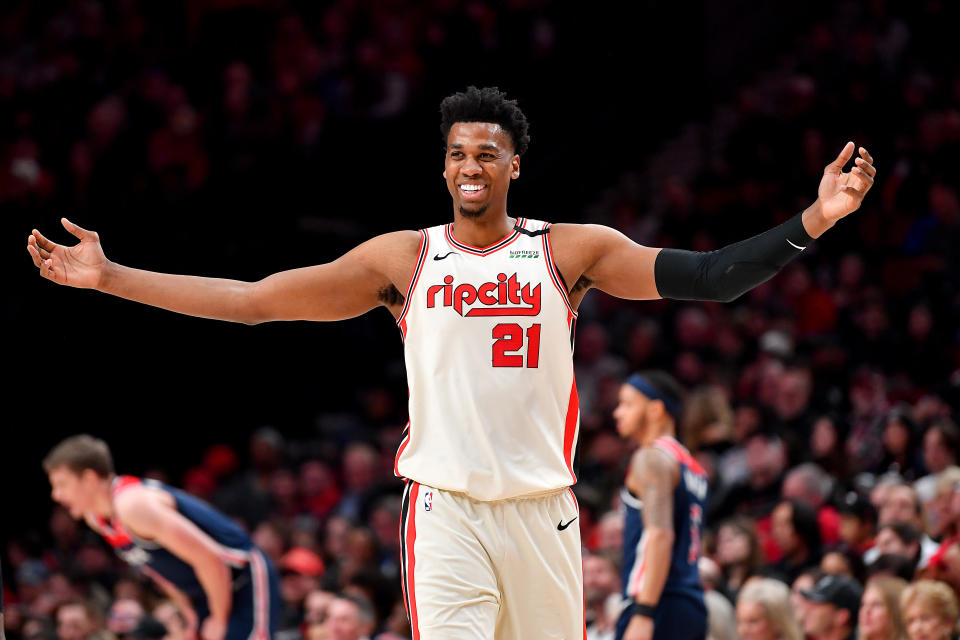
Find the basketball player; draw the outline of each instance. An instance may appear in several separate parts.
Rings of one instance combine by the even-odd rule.
[[[682,390],[674,379],[661,370],[634,373],[620,388],[618,405],[613,413],[619,434],[639,445],[631,460],[621,498],[625,516],[622,588],[625,605],[617,624],[617,640],[647,640],[651,638],[692,640],[706,637],[706,610],[698,570],[698,562],[708,486],[706,473],[676,438],[676,427],[682,408]]]
[[[367,241],[330,263],[278,273],[256,282],[153,273],[119,265],[106,259],[98,235],[63,219],[62,224],[81,242],[70,247],[54,243],[34,229],[27,248],[42,277],[60,284],[88,288],[185,314],[253,324],[278,320],[332,321],[356,316],[383,305],[395,318],[403,339],[409,388],[409,422],[398,452],[394,472],[407,479],[401,531],[404,594],[415,638],[573,638],[584,634],[579,530],[569,525],[578,517],[570,486],[576,481],[572,464],[579,423],[578,399],[573,374],[571,338],[580,301],[591,287],[627,299],[731,300],[770,277],[840,219],[857,209],[873,182],[874,168],[865,148],[849,173],[841,171],[855,151],[851,142],[825,170],[816,201],[801,214],[766,233],[710,253],[643,247],[613,229],[596,225],[556,224],[507,213],[507,192],[530,140],[526,118],[516,104],[495,88],[472,88],[443,100],[441,129],[446,148],[443,175],[452,200],[452,222],[428,229],[387,233]],[[571,162],[571,172],[590,158],[584,154]]]
[[[107,540],[121,558],[150,576],[184,615],[192,634],[198,632],[202,640],[266,640],[271,637],[279,616],[280,599],[276,573],[269,561],[237,524],[199,499],[156,481],[115,475],[111,453],[106,442],[87,435],[69,437],[52,449],[42,463],[51,484],[53,499],[68,509],[73,518],[82,519]]]

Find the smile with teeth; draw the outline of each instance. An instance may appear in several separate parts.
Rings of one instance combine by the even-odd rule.
[[[459,187],[461,191],[467,194],[475,194],[485,189],[487,185],[467,184],[460,184]]]

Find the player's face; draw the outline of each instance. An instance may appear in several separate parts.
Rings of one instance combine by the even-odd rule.
[[[96,482],[96,474],[89,470],[79,474],[65,467],[58,467],[47,474],[51,484],[51,496],[54,501],[65,507],[73,518],[79,519],[91,509],[94,494],[91,482]]]
[[[625,438],[636,438],[642,434],[646,421],[646,415],[649,399],[632,385],[622,384],[619,393],[619,402],[613,413],[618,433]]]
[[[443,176],[453,200],[455,210],[465,217],[477,218],[481,216],[492,206],[497,210],[505,211],[507,194],[510,180],[519,177],[519,156],[514,153],[512,138],[498,124],[477,122],[462,122],[453,124],[448,135]]]

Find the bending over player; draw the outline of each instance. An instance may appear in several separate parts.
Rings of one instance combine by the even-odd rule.
[[[199,499],[155,481],[115,475],[111,453],[106,442],[87,435],[80,435],[66,439],[54,448],[42,462],[51,484],[53,499],[68,509],[73,518],[83,518],[89,526],[102,535],[123,559],[149,575],[176,605],[188,622],[188,628],[205,640],[268,640],[278,621],[280,602],[276,573],[269,561],[238,525]]]
[[[42,277],[63,285],[89,288],[185,314],[251,324],[282,320],[330,321],[354,317],[382,305],[392,313],[403,336],[409,391],[409,422],[396,458],[395,473],[407,479],[401,531],[404,598],[416,638],[490,638],[577,637],[584,634],[579,528],[569,526],[578,510],[569,487],[576,482],[572,461],[579,430],[579,404],[573,373],[571,340],[579,303],[591,287],[627,299],[731,300],[772,276],[840,219],[857,209],[873,182],[872,158],[863,147],[850,173],[842,170],[855,152],[851,142],[824,171],[816,202],[781,226],[710,253],[643,247],[613,229],[597,225],[555,224],[507,214],[507,193],[530,139],[525,114],[498,90],[472,88],[443,100],[441,130],[446,150],[443,175],[452,200],[452,222],[423,230],[388,233],[365,242],[332,263],[277,273],[257,282],[154,273],[118,265],[106,259],[98,235],[63,219],[64,227],[81,241],[72,247],[56,244],[36,230],[29,236],[27,248]],[[586,151],[569,162],[570,175],[558,180],[573,179],[591,160]]]
[[[621,386],[618,405],[614,412],[618,433],[640,445],[631,460],[621,497],[625,515],[622,588],[625,606],[617,625],[617,640],[647,640],[651,638],[678,640],[695,640],[706,636],[706,611],[697,567],[708,487],[707,475],[676,437],[682,406],[682,390],[672,377],[662,371],[647,371],[634,374]]]

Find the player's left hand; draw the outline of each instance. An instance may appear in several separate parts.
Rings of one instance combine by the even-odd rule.
[[[848,142],[835,160],[826,167],[818,191],[818,205],[825,221],[831,225],[859,208],[864,197],[873,185],[876,171],[873,165],[873,158],[864,147],[859,147],[859,154],[849,172],[844,173],[843,168],[854,154],[854,142]]]
[[[200,636],[201,640],[222,640],[226,637],[227,626],[226,622],[215,618],[211,616],[206,618],[201,625]]]
[[[623,640],[651,640],[653,636],[654,625],[652,619],[647,617],[634,615],[632,616],[623,636]]]

